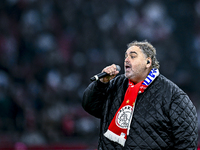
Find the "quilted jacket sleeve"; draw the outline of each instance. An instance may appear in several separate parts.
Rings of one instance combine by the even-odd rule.
[[[196,150],[197,148],[197,139],[198,135],[197,128],[197,115],[195,106],[193,104],[187,95],[183,93],[184,94],[179,94],[173,97],[170,110],[170,117],[172,125],[172,132],[174,140],[174,149],[181,150]]]
[[[101,118],[102,114],[102,111],[104,103],[106,99],[106,92],[109,85],[109,83],[105,84],[100,82],[101,81],[96,81],[94,82],[93,82],[88,86],[84,92],[82,102],[82,106],[85,110],[86,111],[90,114],[98,118]]]

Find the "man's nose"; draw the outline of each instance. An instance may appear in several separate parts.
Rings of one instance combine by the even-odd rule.
[[[127,62],[129,61],[129,57],[127,56],[124,61]]]

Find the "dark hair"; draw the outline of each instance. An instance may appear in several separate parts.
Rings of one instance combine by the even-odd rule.
[[[153,44],[151,44],[145,40],[146,41],[137,42],[139,41],[134,41],[132,42],[127,45],[129,47],[127,48],[134,46],[135,46],[139,47],[146,56],[146,57],[150,57],[152,61],[152,67],[155,68],[159,69],[160,66],[158,61],[156,57],[156,49],[151,45]]]

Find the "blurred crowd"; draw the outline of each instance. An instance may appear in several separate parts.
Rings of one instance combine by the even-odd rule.
[[[200,27],[200,0],[131,0],[32,0],[1,0],[0,3],[0,145],[11,144],[19,142],[29,145],[42,145],[54,143],[61,143],[78,144],[86,141],[90,146],[96,145],[98,140],[99,120],[89,115],[82,109],[81,100],[83,92],[90,82],[90,77],[100,72],[106,66],[114,63],[120,65],[123,69],[124,53],[127,47],[127,44],[135,40],[146,40],[152,43],[157,50],[157,57],[160,63],[160,72],[180,86],[189,96],[195,105],[200,117],[200,104],[199,100],[200,96]],[[120,75],[124,72],[122,68]]]

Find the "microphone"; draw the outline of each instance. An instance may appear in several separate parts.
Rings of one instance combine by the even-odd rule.
[[[104,72],[100,73],[90,78],[91,81],[96,81],[100,79],[109,75],[110,74],[105,73],[107,72]],[[118,65],[116,65],[116,70],[119,71],[121,70],[121,67]]]

